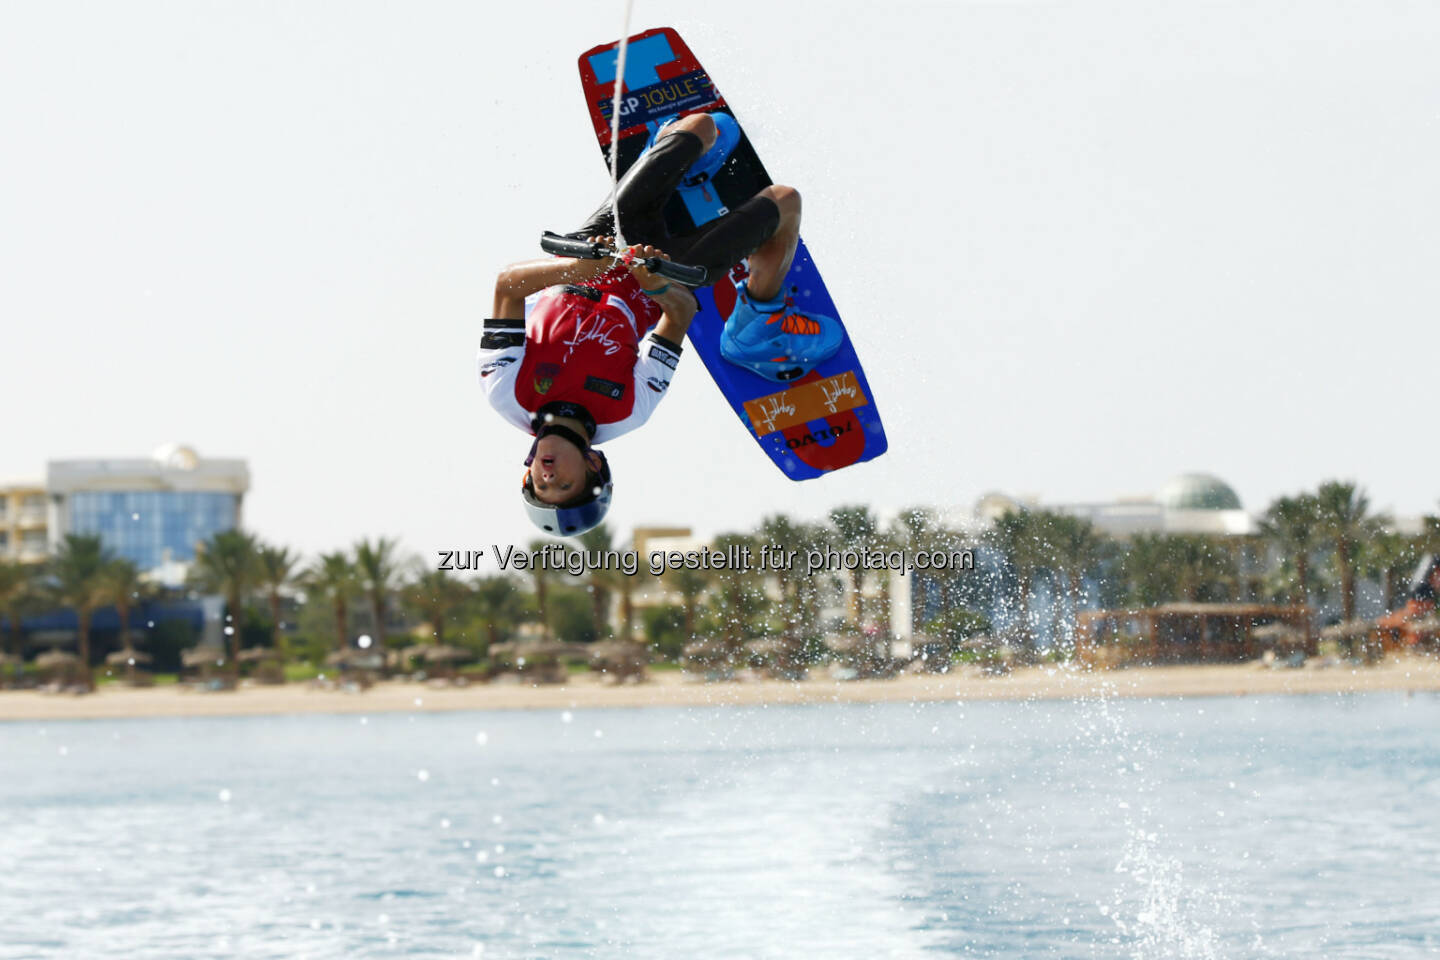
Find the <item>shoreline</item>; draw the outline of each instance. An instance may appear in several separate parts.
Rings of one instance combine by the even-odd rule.
[[[1342,664],[1322,669],[1271,669],[1252,664],[1162,666],[1090,672],[1039,665],[992,678],[960,669],[944,675],[907,675],[885,680],[837,681],[820,672],[803,681],[749,680],[708,683],[676,671],[655,672],[645,684],[615,685],[594,674],[575,675],[565,684],[532,686],[509,681],[450,688],[408,681],[379,683],[363,693],[317,688],[307,683],[246,687],[234,692],[207,692],[179,687],[131,688],[111,685],[84,696],[26,691],[0,691],[0,722],[106,719],[435,712],[478,710],[741,706],[848,703],[1037,700],[1339,694],[1377,692],[1440,692],[1440,658],[1393,657],[1378,665],[1360,668]]]

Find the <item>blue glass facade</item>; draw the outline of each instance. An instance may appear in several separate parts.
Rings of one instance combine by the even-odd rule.
[[[190,562],[194,559],[196,545],[217,533],[236,528],[239,499],[235,494],[214,492],[143,491],[139,492],[77,492],[68,497],[69,533],[99,536],[103,544],[117,555],[131,560],[142,570],[151,569],[166,561]]]

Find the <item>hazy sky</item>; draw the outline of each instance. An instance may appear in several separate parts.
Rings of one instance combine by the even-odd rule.
[[[1153,491],[1175,472],[1206,469],[1230,481],[1249,508],[1331,477],[1359,478],[1378,506],[1413,514],[1437,508],[1435,309],[1440,297],[1440,6],[1430,4],[684,3],[635,1],[634,28],[675,25],[730,99],[772,175],[805,194],[805,235],[861,354],[891,439],[886,457],[803,485],[785,480],[739,425],[692,353],[648,426],[608,446],[618,476],[613,525],[690,524],[707,533],[749,526],[773,511],[816,517],[838,503],[968,505],[989,489],[1074,501]],[[487,408],[473,362],[498,267],[536,254],[542,228],[570,229],[608,188],[577,81],[577,54],[619,34],[622,3],[89,3],[0,1],[0,345],[5,423],[0,480],[42,478],[47,458],[141,456],[169,440],[251,464],[247,524],[263,536],[312,552],[387,533],[415,552],[531,540],[516,491],[528,440]]]

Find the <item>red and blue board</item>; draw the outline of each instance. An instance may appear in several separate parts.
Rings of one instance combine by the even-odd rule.
[[[696,292],[701,305],[687,336],[724,396],[773,462],[793,481],[809,479],[880,456],[888,443],[872,392],[847,333],[837,353],[803,377],[782,386],[726,361],[719,352],[720,335],[747,269],[742,262],[726,278]],[[704,111],[734,114],[699,61],[672,28],[656,28],[629,38],[622,89],[617,167],[621,175],[641,154],[653,130],[670,117]],[[739,143],[721,169],[700,187],[677,191],[665,210],[671,234],[685,233],[739,205],[772,182],[742,129]],[[579,58],[581,79],[593,126],[608,168],[611,142],[611,119],[618,60],[618,42],[594,47]],[[839,314],[802,239],[784,287],[799,308],[839,319]]]

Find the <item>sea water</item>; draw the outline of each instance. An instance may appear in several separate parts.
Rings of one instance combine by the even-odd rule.
[[[1307,697],[532,711],[0,724],[0,957],[343,957],[1419,957],[1440,950],[1440,697],[1373,694]]]

